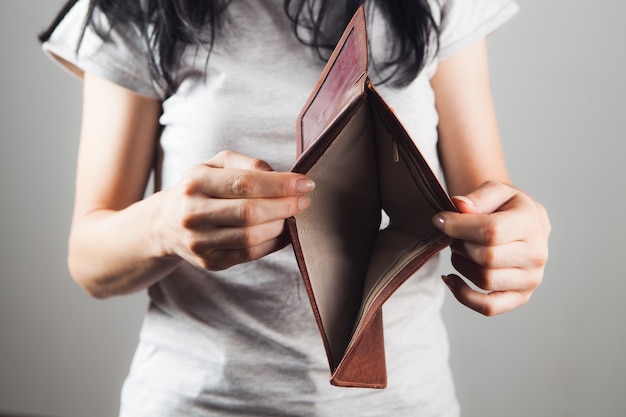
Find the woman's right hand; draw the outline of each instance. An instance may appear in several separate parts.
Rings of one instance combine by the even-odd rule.
[[[191,168],[174,187],[143,198],[154,160],[159,132],[159,119],[162,113],[161,102],[157,99],[142,96],[87,71],[84,75],[83,119],[77,174],[74,212],[68,250],[68,265],[72,277],[92,296],[102,298],[131,293],[148,288],[167,276],[185,260],[201,268],[216,270],[258,258],[278,249],[287,243],[283,220],[297,213],[311,204],[307,195],[313,184],[302,174],[273,172],[267,163],[232,152],[222,152],[205,163]]]
[[[313,190],[315,183],[302,174],[275,172],[266,162],[230,151],[224,151],[204,163],[192,167],[173,188],[163,191],[167,196],[163,209],[164,224],[162,237],[163,255],[168,256],[177,256],[198,267],[209,270],[222,270],[234,265],[258,259],[285,246],[288,242],[284,229],[284,220],[306,209],[310,204],[308,193]]]

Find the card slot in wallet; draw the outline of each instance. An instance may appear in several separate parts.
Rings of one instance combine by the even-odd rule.
[[[287,221],[296,257],[328,358],[331,374],[330,383],[338,386],[384,388],[387,383],[382,310],[383,303],[418,269],[429,259],[452,242],[449,238],[432,225],[431,216],[442,210],[456,210],[412,140],[367,76],[367,40],[363,7],[360,7],[344,33],[298,119],[298,158],[292,170],[306,174],[316,182],[316,189],[311,195],[311,207]],[[380,222],[384,211],[389,218],[389,224],[383,228]]]

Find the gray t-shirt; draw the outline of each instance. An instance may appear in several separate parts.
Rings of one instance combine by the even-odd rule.
[[[448,342],[440,311],[443,295],[442,283],[435,276],[436,263],[431,261],[394,294],[384,307],[385,332],[389,386],[384,390],[336,388],[329,384],[328,360],[290,247],[261,259],[219,272],[206,272],[185,264],[148,290],[151,302],[141,331],[140,342],[122,393],[121,416],[211,416],[215,415],[390,416],[457,416],[459,412],[448,362]],[[233,1],[229,7],[230,21],[207,62],[205,51],[189,50],[177,75],[181,87],[169,97],[151,80],[145,46],[135,29],[116,27],[105,44],[88,28],[78,53],[76,47],[84,21],[87,1],[79,0],[43,48],[84,71],[90,71],[141,94],[163,100],[161,147],[163,158],[157,170],[157,181],[163,189],[171,187],[190,166],[203,162],[225,148],[266,160],[275,170],[288,171],[295,159],[295,120],[324,67],[314,52],[296,40],[282,8],[282,0]],[[439,50],[412,84],[402,89],[379,88],[436,172],[440,169],[437,154],[437,115],[430,81],[438,62],[491,32],[515,13],[518,7],[510,0],[443,0],[445,10]],[[376,17],[369,28],[374,56],[385,49],[383,19]]]

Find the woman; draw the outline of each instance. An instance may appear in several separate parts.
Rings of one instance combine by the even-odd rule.
[[[234,415],[369,415],[456,416],[459,412],[447,361],[447,337],[439,314],[443,293],[432,262],[424,267],[389,300],[384,308],[389,387],[385,390],[354,390],[329,386],[327,362],[291,249],[285,248],[284,219],[307,209],[315,185],[304,175],[287,172],[294,161],[294,121],[323,68],[325,57],[361,1],[266,0],[246,3],[235,1],[129,1],[79,0],[70,2],[44,38],[46,52],[84,79],[84,108],[77,176],[75,208],[69,247],[69,267],[74,278],[93,296],[103,298],[148,289],[150,302],[136,355],[122,393],[121,416]],[[435,1],[367,2],[373,73],[378,75],[380,89],[435,170],[442,168],[446,185],[461,213],[440,212],[432,222],[456,240],[452,254],[453,267],[485,292],[472,290],[459,275],[449,275],[443,279],[460,302],[488,316],[524,305],[542,279],[550,225],[543,207],[510,184],[502,154],[489,88],[485,36],[514,14],[517,6],[508,0],[457,0]],[[158,191],[144,198],[144,191],[153,168]]]

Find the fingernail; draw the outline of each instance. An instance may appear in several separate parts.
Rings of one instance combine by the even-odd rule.
[[[315,188],[315,184],[312,180],[308,179],[301,179],[296,182],[296,192],[299,193],[303,194],[307,193],[311,191]]]
[[[306,209],[310,206],[311,202],[311,199],[307,196],[302,196],[298,197],[298,207],[299,211],[302,211]]]
[[[452,282],[449,276],[447,275],[442,275],[441,277],[444,283],[450,288],[452,287]]]
[[[469,206],[474,206],[474,205],[473,201],[468,198],[464,196],[452,196],[454,197],[450,197],[454,200],[458,200]]]
[[[443,215],[441,214],[435,214],[437,215],[433,216],[432,221],[435,226],[438,229],[443,231],[444,229],[445,223],[445,219]]]

